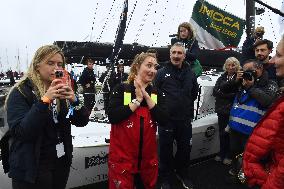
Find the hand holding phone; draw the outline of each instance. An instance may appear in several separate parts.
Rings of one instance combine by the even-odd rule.
[[[65,84],[69,84],[70,77],[68,72],[66,70],[62,69],[58,70],[55,70],[55,78],[57,79],[61,79],[62,83]]]

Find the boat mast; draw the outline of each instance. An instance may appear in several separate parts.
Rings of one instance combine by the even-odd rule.
[[[252,34],[254,30],[255,24],[255,1],[251,0],[246,0],[246,33],[247,37],[250,37]]]
[[[284,17],[284,13],[277,9],[272,7],[265,3],[260,0],[246,0],[246,31],[247,37],[251,36],[253,31],[254,31],[255,23],[255,13],[256,9],[255,6],[255,2],[264,6],[269,9],[276,14],[280,15],[280,16]]]
[[[126,28],[126,24],[128,11],[128,0],[125,0],[123,10],[120,17],[120,21],[117,29],[115,42],[114,44],[112,53],[109,59],[111,64],[114,64],[115,60],[117,60],[117,59],[122,47],[125,33]]]
[[[19,48],[18,47],[17,52],[16,63],[17,61],[16,66],[16,70],[19,74],[20,72],[20,61]]]

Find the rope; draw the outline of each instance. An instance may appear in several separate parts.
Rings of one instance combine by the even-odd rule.
[[[268,10],[269,17],[270,23],[272,30],[275,41],[277,41],[276,34],[275,35],[275,30],[271,17],[271,10]],[[267,1],[266,4],[268,4]]]
[[[119,17],[118,21],[119,19],[118,25],[120,22],[121,10],[124,4],[123,2],[122,4],[120,3],[119,2],[116,8],[114,12],[113,10],[112,21],[113,23],[113,21],[117,22],[117,17]],[[113,42],[115,43],[116,38],[117,34],[116,32],[114,38]],[[117,16],[118,15],[120,16]]]
[[[158,37],[159,35],[160,37],[161,27],[160,28],[159,26],[158,31],[156,35],[157,37],[155,37],[155,41],[154,46],[156,46],[158,41]],[[167,10],[167,6],[165,5],[163,6],[165,6],[164,10],[164,14],[162,14],[162,18],[160,22],[162,25],[163,23],[164,18],[165,20],[165,14]],[[166,3],[167,5],[169,1],[167,0]],[[154,32],[153,35],[155,35]],[[153,44],[152,45],[153,47]]]
[[[180,16],[182,11],[178,11],[178,16],[176,17],[175,15],[172,19],[172,23],[175,23],[177,17],[178,19],[179,17],[178,21],[179,19],[180,21]],[[176,10],[178,10],[180,9],[180,0],[177,1]],[[169,30],[168,35],[172,34],[171,30],[170,32]]]
[[[97,12],[98,7],[98,3],[97,1],[95,12],[93,19],[91,30],[90,36],[90,40],[89,41],[93,40],[92,39],[92,37],[94,26],[96,15],[98,11]]]
[[[140,36],[140,32],[143,30],[143,26],[145,25],[146,20],[149,15],[150,9],[151,11],[151,7],[153,4],[153,0],[150,0],[149,4],[147,6],[146,12],[143,17],[140,26],[139,24],[139,28],[134,40],[134,43],[138,43],[137,42]]]
[[[138,0],[136,0],[136,2],[134,4],[133,9],[130,14],[128,20],[129,18],[129,20],[126,27],[125,31],[125,35],[127,31],[129,26],[132,19],[133,14],[135,10]]]
[[[97,41],[98,43],[101,38],[105,28],[108,23],[108,21],[110,17],[110,15],[112,11],[115,1],[116,0],[113,0],[111,7],[108,13],[108,15],[106,19],[106,21],[103,26],[102,29],[102,30],[99,36],[96,40],[96,43]]]

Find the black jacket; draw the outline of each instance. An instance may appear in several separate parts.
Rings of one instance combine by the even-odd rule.
[[[128,74],[126,73],[115,73],[113,70],[110,74],[110,75],[107,81],[106,80],[103,86],[103,92],[109,92],[113,90],[113,89],[116,85],[121,83],[127,80],[128,76]],[[100,76],[99,80],[102,84],[103,83],[107,74],[107,71],[105,72]]]
[[[7,102],[7,119],[10,131],[12,142],[10,149],[10,153],[9,162],[10,166],[9,177],[19,180],[22,180],[27,182],[34,183],[38,173],[38,169],[40,165],[40,160],[43,147],[49,150],[47,152],[52,154],[44,154],[50,157],[56,157],[56,151],[55,147],[58,142],[63,142],[64,146],[65,156],[67,164],[71,165],[73,146],[72,147],[71,125],[70,120],[66,118],[68,110],[65,100],[60,100],[60,111],[58,115],[58,123],[54,124],[52,113],[48,105],[43,103],[37,99],[33,91],[31,82],[27,79],[20,87],[13,88]]]
[[[129,90],[130,93],[131,91],[131,98],[134,99],[136,98],[135,93],[135,88],[133,82],[129,84],[123,83],[116,85],[111,94],[109,103],[108,112],[108,116],[110,123],[115,124],[120,122],[126,119],[133,113],[128,105],[124,105],[124,92]],[[157,104],[150,110],[151,114],[153,117],[153,119],[159,123],[164,124],[168,121],[168,117],[169,117],[166,104],[165,98],[165,94],[161,93],[161,92],[151,85],[147,85],[146,90],[150,96],[152,92],[156,92],[157,94]],[[141,101],[141,106],[148,106],[144,98],[142,102]]]
[[[95,85],[96,81],[96,75],[94,73],[93,69],[89,69],[87,66],[83,71],[82,74],[79,79],[79,83],[81,84],[83,88],[83,92],[86,93],[95,93],[96,91]],[[86,88],[86,84],[90,84],[90,87],[88,88]]]
[[[242,53],[240,62],[242,66],[244,62],[245,61],[250,59],[254,59],[256,58],[255,55],[254,47],[253,46],[255,42],[256,41],[254,37],[248,37],[244,42],[242,48]]]
[[[238,91],[238,88],[232,88],[231,91],[229,91],[225,92],[221,90],[224,84],[225,86],[227,82],[229,82],[227,78],[228,75],[227,72],[225,72],[218,78],[215,85],[213,89],[213,96],[216,97],[215,108],[215,112],[219,114],[229,115],[230,114],[230,110],[232,106],[235,96]],[[236,76],[231,79],[235,80]]]
[[[268,78],[271,79],[275,81],[277,81],[278,77],[277,79],[276,73],[276,69],[275,64],[266,63],[264,64],[263,65],[264,70],[266,70],[268,74]]]
[[[118,84],[119,84],[127,80],[128,76],[128,74],[126,73],[122,73],[119,72],[111,74],[110,80],[110,84],[111,90]]]
[[[168,62],[164,67],[158,70],[155,81],[157,88],[166,94],[167,105],[171,120],[189,120],[193,118],[194,110],[194,101],[197,97],[198,91],[198,87],[197,80],[195,75],[190,68],[190,64],[183,62],[181,69],[177,68],[178,67],[173,66],[171,62]]]

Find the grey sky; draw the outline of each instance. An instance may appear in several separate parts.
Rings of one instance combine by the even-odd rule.
[[[0,64],[0,71],[5,70],[9,68],[16,69],[17,57],[19,53],[21,70],[26,70],[27,61],[30,62],[34,52],[39,47],[46,44],[50,44],[56,41],[83,41],[90,40],[95,41],[99,39],[100,42],[113,42],[119,19],[122,8],[123,0],[105,0],[50,0],[46,1],[40,0],[1,0],[0,13],[0,24],[1,28],[0,43],[0,59],[2,66]],[[124,40],[125,43],[132,43],[135,41],[141,44],[152,46],[162,46],[167,45],[170,41],[169,34],[176,33],[178,24],[182,22],[190,19],[191,13],[195,0],[150,0],[144,1],[138,0],[137,4]],[[280,38],[278,16],[267,9],[265,15],[256,17],[256,25],[263,25],[266,29],[266,33],[264,37],[276,42]],[[207,0],[211,3],[226,10],[241,18],[245,18],[245,7],[244,0]],[[262,0],[275,8],[281,9],[282,0]],[[131,17],[131,13],[137,0],[129,0],[129,17]],[[101,31],[105,25],[105,31]],[[112,11],[109,12],[112,4]],[[92,33],[92,25],[94,29]]]

